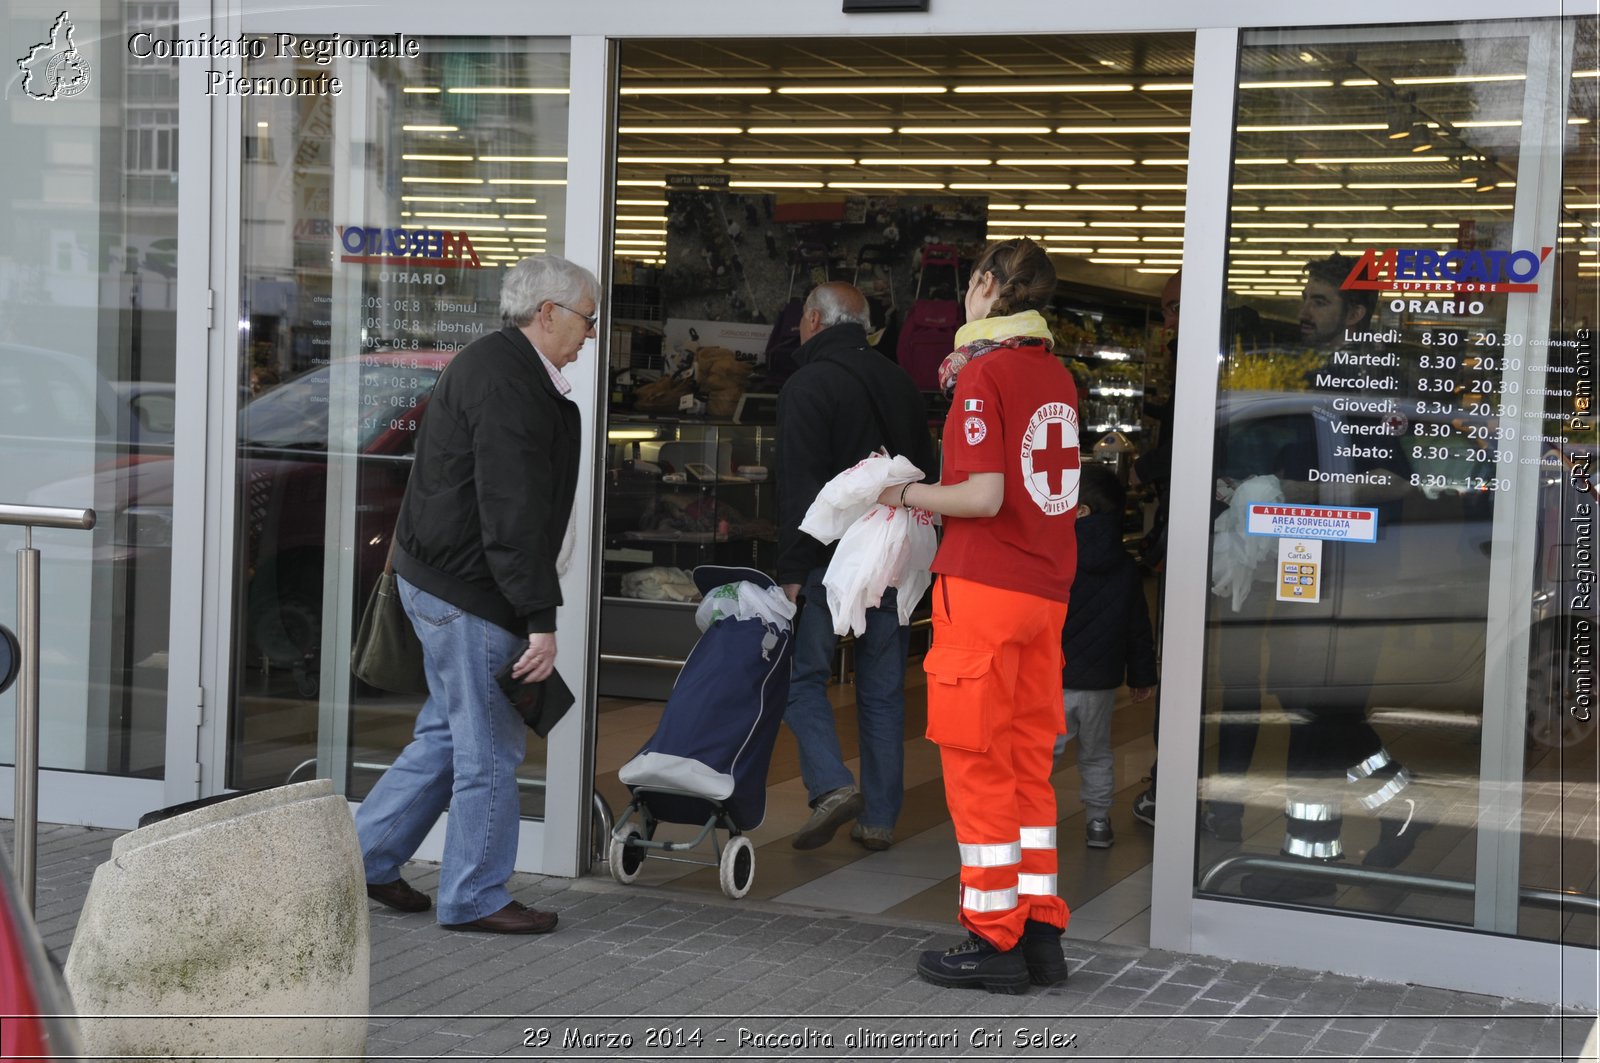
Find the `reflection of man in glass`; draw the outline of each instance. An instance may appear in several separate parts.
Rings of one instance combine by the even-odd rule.
[[[1376,291],[1343,291],[1340,287],[1358,260],[1335,254],[1328,258],[1311,262],[1306,267],[1307,279],[1302,294],[1298,322],[1302,340],[1308,347],[1327,350],[1352,341],[1346,334],[1365,331],[1376,306]]]
[[[1314,637],[1324,623],[1340,623],[1335,613],[1307,626],[1303,607],[1275,602],[1273,585],[1256,582],[1245,596],[1265,598],[1246,608],[1257,620],[1230,622],[1226,606],[1222,606],[1218,666],[1224,687],[1218,770],[1221,779],[1246,773],[1255,748],[1262,698],[1274,693],[1288,716],[1287,785],[1284,803],[1285,831],[1282,856],[1327,863],[1343,858],[1342,825],[1344,810],[1380,816],[1381,839],[1362,859],[1369,866],[1392,867],[1409,855],[1419,825],[1405,835],[1405,823],[1391,811],[1410,779],[1366,719],[1367,699],[1377,661],[1360,666],[1345,658],[1339,675],[1322,685],[1307,682],[1306,673],[1323,673],[1330,647]],[[1325,413],[1318,409],[1302,423],[1293,417],[1279,423],[1301,425],[1269,455],[1257,446],[1241,445],[1247,455],[1219,453],[1219,470],[1228,470],[1224,495],[1238,488],[1260,502],[1259,492],[1274,486],[1275,500],[1296,503],[1332,503],[1379,507],[1381,528],[1396,515],[1390,506],[1404,490],[1400,455],[1352,459],[1340,469],[1363,474],[1364,484],[1329,484],[1316,467],[1328,457],[1309,430]],[[1362,346],[1376,302],[1374,293],[1339,290],[1355,260],[1336,255],[1308,264],[1300,314],[1301,337],[1323,352]],[[1343,582],[1343,594],[1360,593],[1376,577],[1383,562],[1374,545],[1324,543],[1324,572]],[[1274,900],[1302,900],[1333,893],[1331,881],[1260,872],[1245,877],[1240,886],[1247,896]],[[1225,841],[1240,839],[1240,802],[1213,800],[1202,823]],[[1337,387],[1331,380],[1362,369],[1330,365],[1306,381]],[[1387,436],[1362,436],[1363,449],[1380,451]],[[1236,446],[1250,442],[1247,428],[1225,434]],[[1247,470],[1238,465],[1248,455],[1261,465]],[[1267,639],[1265,677],[1261,664],[1261,637]]]

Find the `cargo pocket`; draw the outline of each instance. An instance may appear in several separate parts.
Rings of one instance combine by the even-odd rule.
[[[924,658],[924,670],[928,677],[927,711],[928,719],[926,737],[937,745],[976,752],[987,752],[991,741],[990,713],[995,678],[993,652],[966,648],[933,646]]]

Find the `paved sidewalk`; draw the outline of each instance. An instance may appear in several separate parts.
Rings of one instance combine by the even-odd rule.
[[[442,932],[428,915],[403,915],[372,905],[372,1012],[368,1051],[370,1060],[583,1059],[981,1059],[1168,1060],[1327,1059],[1564,1061],[1576,1058],[1595,1017],[1499,998],[1095,943],[1066,943],[1073,974],[1066,986],[1015,996],[938,989],[917,979],[912,967],[919,950],[955,943],[951,927],[618,886],[601,875],[570,881],[519,875],[511,883],[519,901],[560,912],[560,928],[551,936],[519,938]],[[116,832],[46,825],[40,828],[38,919],[48,947],[64,961],[93,869],[107,857]],[[420,864],[408,868],[407,879],[433,893],[437,866]],[[0,822],[0,840],[10,847],[10,822]]]

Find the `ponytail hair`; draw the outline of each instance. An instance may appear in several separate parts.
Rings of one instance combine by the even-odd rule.
[[[989,311],[988,317],[1006,316],[1029,310],[1042,310],[1047,306],[1054,293],[1056,285],[1056,272],[1047,254],[1041,246],[1025,237],[992,243],[982,253],[973,268],[974,275],[992,271],[998,283],[998,294]]]

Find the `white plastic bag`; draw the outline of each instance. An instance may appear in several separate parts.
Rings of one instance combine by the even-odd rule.
[[[1238,612],[1249,594],[1260,564],[1270,557],[1276,557],[1277,539],[1271,536],[1250,535],[1247,531],[1248,506],[1253,503],[1279,502],[1283,500],[1281,484],[1276,476],[1263,475],[1249,478],[1240,483],[1231,495],[1229,508],[1219,514],[1214,523],[1212,544],[1213,594],[1230,599],[1233,612]]]
[[[858,636],[866,629],[866,610],[879,604],[887,587],[898,589],[897,610],[900,625],[906,625],[932,578],[929,570],[937,546],[929,512],[909,508],[874,505],[846,531],[823,578],[836,634],[843,635],[848,631]]]
[[[876,499],[886,487],[920,481],[925,474],[904,456],[891,458],[879,451],[835,476],[823,487],[809,508],[800,526],[801,531],[826,544],[841,538],[850,527],[876,504]]]
[[[714,623],[725,618],[745,619],[756,618],[781,633],[788,632],[796,607],[777,586],[763,588],[749,581],[738,581],[716,587],[704,597],[696,611],[696,624],[703,633]]]

